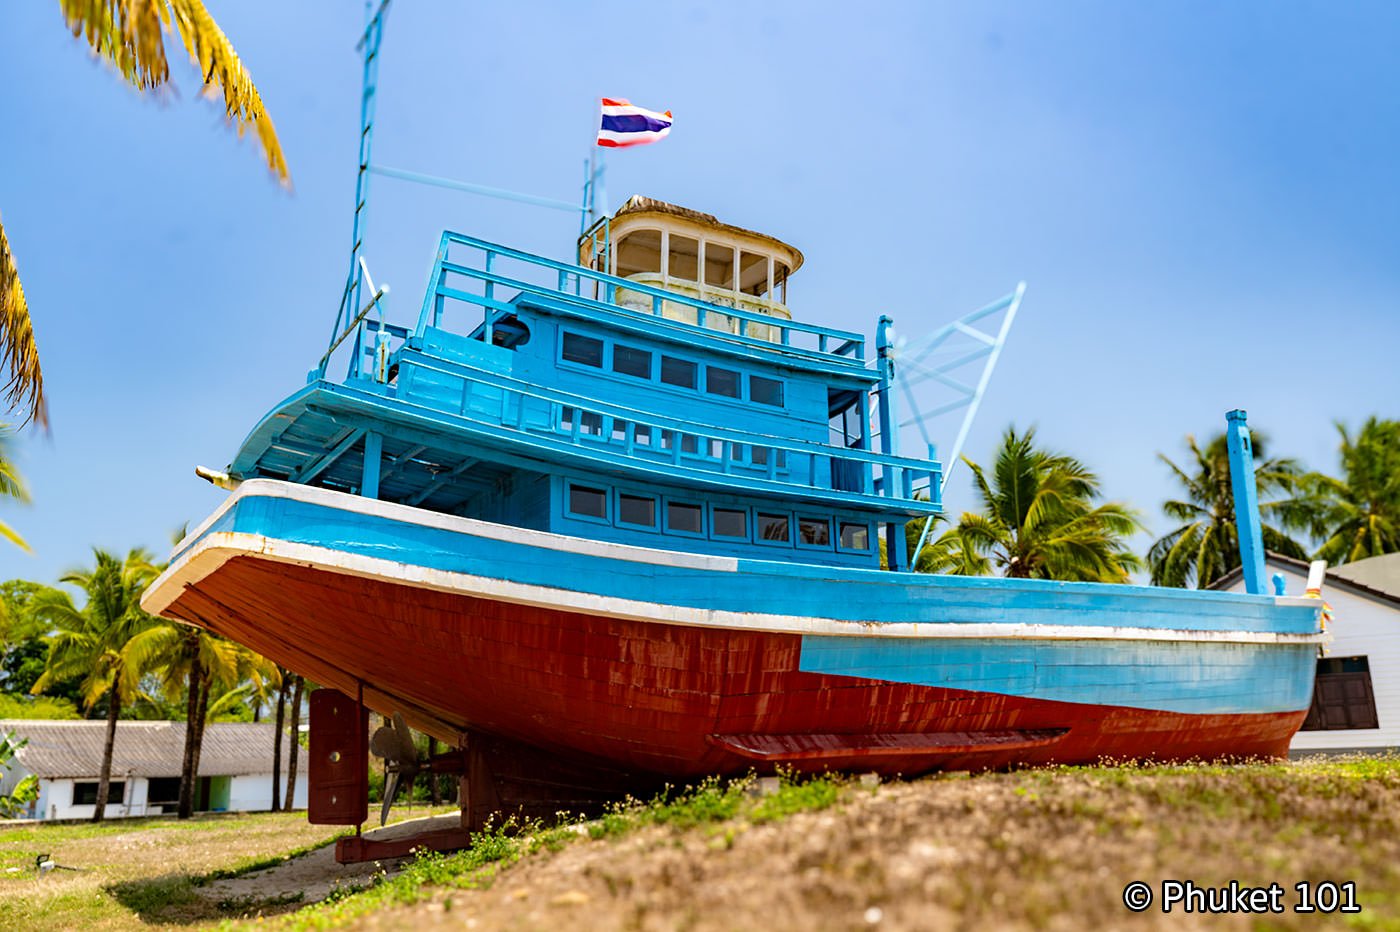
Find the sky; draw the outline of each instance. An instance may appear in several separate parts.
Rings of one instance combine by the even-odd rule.
[[[390,10],[382,52],[374,162],[567,201],[577,201],[601,95],[675,112],[672,136],[656,145],[608,154],[607,191],[613,208],[634,192],[685,205],[793,243],[807,255],[788,297],[797,319],[870,333],[882,313],[914,337],[1028,282],[1026,297],[964,452],[985,463],[1006,427],[1035,425],[1042,444],[1078,457],[1101,475],[1106,495],[1139,508],[1152,537],[1170,529],[1159,505],[1176,492],[1158,453],[1182,460],[1185,437],[1222,431],[1226,410],[1245,407],[1276,453],[1336,472],[1337,420],[1354,427],[1371,414],[1400,418],[1400,56],[1400,5],[1384,2],[875,2],[860,6],[824,2],[458,3],[399,0]],[[10,451],[31,486],[33,504],[0,503],[0,514],[34,549],[0,548],[0,577],[48,581],[91,560],[91,548],[168,550],[173,529],[202,520],[225,495],[194,476],[195,465],[224,467],[258,418],[301,384],[327,344],[348,264],[358,122],[360,3],[320,0],[205,0],[260,89],[293,172],[290,190],[272,181],[252,138],[238,138],[172,46],[173,90],[141,96],[66,31],[56,2],[4,3],[0,18],[0,214],[19,265],[43,361],[53,428],[12,437]],[[576,216],[375,177],[364,251],[375,280],[391,283],[390,318],[411,322],[444,227],[559,259],[572,256]],[[963,468],[947,490],[952,513],[974,505]]]

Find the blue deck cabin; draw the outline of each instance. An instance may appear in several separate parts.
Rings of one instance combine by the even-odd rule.
[[[357,324],[345,380],[327,379],[328,353],[303,388],[275,408],[252,432],[228,470],[232,480],[267,477],[317,485],[445,513],[575,536],[656,548],[827,565],[880,566],[879,534],[897,537],[907,519],[939,513],[939,464],[875,451],[872,403],[887,385],[861,334],[794,322],[787,303],[789,280],[802,263],[802,253],[779,240],[656,200],[635,197],[580,236],[576,264],[556,262],[454,233],[444,233],[417,321],[412,328],[385,321],[382,300]]]

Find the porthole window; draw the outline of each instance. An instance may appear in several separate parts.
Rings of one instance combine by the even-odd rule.
[[[577,334],[567,332],[563,333],[562,356],[564,360],[589,366],[601,368],[603,363],[603,349],[604,345],[602,340]]]
[[[656,499],[652,497],[619,493],[618,500],[618,519],[620,523],[651,528],[656,527]]]
[[[613,350],[613,371],[622,374],[647,379],[651,379],[652,353],[649,351],[620,344],[615,344]]]
[[[660,378],[663,383],[689,389],[697,389],[697,375],[698,367],[695,362],[664,355],[661,358]]]
[[[749,379],[750,398],[753,402],[768,405],[779,407],[783,406],[783,385],[781,381],[755,375],[751,375]]]
[[[869,529],[867,524],[846,522],[842,521],[840,525],[840,546],[844,549],[863,551],[869,551]]]
[[[707,365],[706,372],[706,391],[711,394],[734,398],[740,398],[740,374],[735,371]]]
[[[718,537],[741,538],[747,538],[747,512],[743,510],[715,508],[713,512],[713,534]]]
[[[703,533],[703,527],[702,523],[703,513],[701,506],[694,504],[675,502],[668,502],[667,507],[667,530],[698,534]]]
[[[760,513],[757,516],[758,538],[764,541],[785,543],[790,541],[790,516],[783,514]]]
[[[803,545],[825,547],[830,546],[830,521],[826,519],[800,517],[798,521],[799,540]]]
[[[579,516],[602,519],[607,519],[607,492],[603,489],[581,486],[570,483],[569,490],[568,508],[571,513]]]

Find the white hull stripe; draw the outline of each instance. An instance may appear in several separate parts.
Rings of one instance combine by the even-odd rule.
[[[614,597],[437,569],[245,533],[217,532],[206,535],[181,555],[147,590],[141,607],[151,614],[162,615],[188,586],[196,586],[235,557],[244,556],[421,589],[631,621],[780,634],[918,639],[982,639],[1140,641],[1273,645],[1326,643],[1330,636],[1320,633],[1300,634],[1265,632],[1011,623],[921,622],[890,623],[712,610]],[[476,522],[497,530],[541,534]],[[450,518],[454,523],[470,519]]]

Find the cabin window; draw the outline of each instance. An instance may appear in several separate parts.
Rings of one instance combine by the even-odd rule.
[[[644,273],[661,273],[661,232],[654,230],[637,230],[619,238],[615,244],[616,266],[616,275],[623,277]]]
[[[711,286],[728,290],[734,290],[734,277],[735,251],[732,246],[706,241],[704,246],[705,250],[705,284]]]
[[[742,510],[715,508],[713,512],[713,532],[714,536],[737,538],[747,538],[747,512]]]
[[[826,547],[830,546],[830,523],[828,519],[801,517],[798,521],[799,540],[802,544],[811,546]]]
[[[73,793],[73,805],[95,805],[97,800],[99,782],[75,782]],[[109,780],[108,804],[124,804],[125,782],[118,780]]]
[[[762,541],[779,542],[788,542],[790,538],[790,519],[788,515],[780,514],[758,513],[757,518],[758,536]]]
[[[862,551],[869,551],[869,530],[867,524],[844,522],[840,523],[840,547],[844,549]]]
[[[702,521],[703,511],[699,505],[679,502],[668,502],[667,507],[667,530],[697,534],[703,533],[703,526]]]
[[[698,454],[698,448],[699,438],[693,435],[682,435],[681,444],[681,453]]]
[[[607,490],[576,485],[570,483],[568,505],[570,512],[575,515],[592,518],[607,519]]]
[[[669,244],[668,255],[668,277],[691,282],[698,282],[698,261],[699,243],[697,239],[673,234],[668,235]]]
[[[789,273],[788,267],[784,263],[775,262],[774,269],[775,279],[773,285],[774,289],[774,293],[770,296],[779,303],[786,304],[786,286]]]
[[[620,493],[618,497],[618,519],[620,523],[652,528],[656,528],[656,499],[649,496],[642,496]]]
[[[561,408],[561,423],[564,430],[572,432],[577,419],[579,433],[584,435],[601,436],[603,429],[603,417],[600,413],[581,411],[572,407],[565,406]]]
[[[740,292],[757,296],[765,294],[769,291],[768,268],[769,261],[767,256],[745,251],[741,253],[739,270]]]
[[[565,332],[563,336],[562,356],[564,360],[594,367],[601,368],[603,363],[603,351],[604,345],[602,340],[573,333]]]
[[[669,356],[663,355],[661,361],[660,378],[663,383],[690,389],[697,389],[697,375],[698,367],[696,363],[690,361]]]
[[[1343,730],[1379,728],[1379,724],[1368,659],[1365,655],[1340,658],[1332,657],[1318,659],[1312,704],[1301,730]]]
[[[649,425],[634,424],[634,440],[636,444],[650,447],[652,444],[652,429]]]
[[[651,379],[652,353],[649,351],[620,344],[615,344],[613,348],[613,371],[622,374],[647,379]]]
[[[706,366],[706,389],[707,393],[733,398],[740,398],[740,376],[738,372],[716,367]]]
[[[755,375],[751,375],[749,379],[749,388],[750,400],[762,404],[780,407],[783,405],[783,385],[781,381]]]

